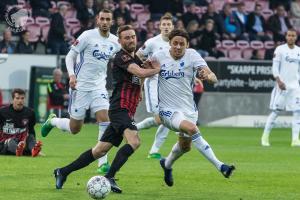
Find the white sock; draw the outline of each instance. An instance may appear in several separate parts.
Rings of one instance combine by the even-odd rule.
[[[165,161],[165,167],[169,169],[171,169],[174,162],[186,152],[182,151],[180,147],[178,141],[173,147],[171,151]]]
[[[63,131],[67,131],[67,133],[71,133],[70,126],[70,119],[66,118],[52,118],[50,122],[52,126],[54,126]]]
[[[150,128],[154,126],[157,126],[158,125],[155,120],[155,117],[150,117],[148,118],[147,118],[142,121],[138,123],[137,124],[136,126],[138,130]]]
[[[297,111],[293,112],[292,130],[292,141],[296,141],[299,140],[300,123],[300,111]]]
[[[272,111],[268,117],[266,122],[263,134],[269,136],[272,129],[274,127],[275,121],[278,116],[278,111]]]
[[[168,135],[169,131],[169,129],[163,125],[160,125],[158,128],[156,133],[154,142],[149,153],[151,154],[153,153],[157,153],[159,150],[161,146],[165,141]]]
[[[223,163],[222,162],[218,160],[213,151],[207,142],[200,134],[201,133],[195,133],[195,134],[190,137],[192,137],[192,141],[194,145],[206,158],[208,160],[219,170],[220,170]]]
[[[111,122],[100,122],[99,125],[98,140],[99,142],[101,138],[106,129],[110,123]],[[107,154],[98,159],[98,166],[102,166],[101,165],[106,163],[108,162],[108,158]]]

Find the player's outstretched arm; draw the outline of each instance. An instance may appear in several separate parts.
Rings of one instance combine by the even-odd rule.
[[[150,68],[146,67],[146,69],[142,68],[138,65],[134,63],[133,63],[128,66],[127,71],[137,76],[137,77],[142,78],[150,77],[158,73],[159,73],[160,69],[157,65],[153,65],[152,68]]]
[[[198,71],[200,79],[201,80],[205,80],[212,84],[218,82],[216,75],[212,72],[208,66],[204,66],[206,67],[199,68],[201,69]]]
[[[76,60],[78,53],[71,49],[68,53],[65,60],[66,62],[66,67],[69,75],[70,81],[69,79],[69,84],[72,89],[75,89],[77,81],[76,78],[73,66],[75,65],[76,61]]]

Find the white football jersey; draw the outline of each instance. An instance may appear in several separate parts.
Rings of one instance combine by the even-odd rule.
[[[294,89],[299,88],[299,82],[300,78],[299,74],[300,66],[300,49],[299,47],[295,45],[294,49],[290,49],[287,44],[284,44],[279,46],[275,49],[273,61],[273,73],[274,77],[280,76],[279,77],[285,84],[288,90],[289,89]]]
[[[160,64],[161,68],[158,78],[158,100],[159,108],[162,109],[166,108],[181,111],[188,114],[193,113],[197,111],[193,98],[193,92],[194,78],[198,69],[207,66],[207,64],[201,56],[193,49],[187,49],[183,57],[177,60],[175,60],[170,54],[169,50],[164,50],[153,54],[152,58],[157,60]]]
[[[147,40],[143,46],[137,51],[142,54],[146,59],[151,57],[153,54],[154,53],[158,51],[165,50],[166,48],[166,50],[170,49],[170,46],[168,41],[163,40],[162,35],[160,34],[156,36]],[[158,75],[154,75],[153,77],[149,78],[149,79],[158,81],[156,80],[158,79]]]
[[[72,46],[71,49],[75,51],[79,54],[77,59],[77,63],[74,67],[74,72],[77,78],[77,82],[76,89],[83,91],[90,91],[94,90],[105,89],[106,84],[107,68],[108,61],[122,48],[118,42],[118,38],[114,35],[110,33],[108,38],[101,36],[98,28],[95,29],[84,31],[78,38]]]

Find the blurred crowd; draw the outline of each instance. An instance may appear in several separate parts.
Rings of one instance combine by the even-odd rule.
[[[289,28],[293,28],[300,32],[300,0],[268,0],[198,0],[162,0],[158,2],[149,0],[74,0],[64,1],[50,0],[1,0],[0,5],[1,19],[2,23],[6,23],[4,13],[15,6],[21,9],[26,9],[30,16],[23,31],[17,34],[9,29],[3,30],[3,36],[0,45],[0,53],[36,53],[37,44],[44,44],[46,54],[66,54],[71,44],[82,32],[95,26],[95,17],[100,9],[109,9],[114,11],[114,24],[110,31],[115,34],[119,26],[126,24],[132,24],[137,32],[139,45],[143,44],[146,40],[158,34],[159,19],[164,13],[169,12],[174,16],[174,23],[176,28],[185,28],[190,36],[190,47],[194,48],[204,57],[238,59],[271,59],[275,46],[285,41],[285,34]],[[12,34],[18,39],[13,39]]]

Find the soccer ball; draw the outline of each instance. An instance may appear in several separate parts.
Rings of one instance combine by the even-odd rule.
[[[103,199],[109,194],[111,190],[111,186],[109,181],[103,176],[95,176],[91,178],[90,179],[87,184],[87,191],[90,197],[94,199]]]

